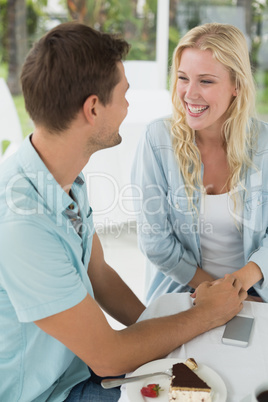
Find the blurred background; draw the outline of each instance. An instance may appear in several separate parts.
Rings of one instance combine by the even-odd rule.
[[[25,110],[19,79],[22,64],[31,45],[47,31],[62,22],[75,20],[105,32],[120,33],[132,46],[125,63],[126,75],[131,85],[128,93],[130,105],[128,115],[121,128],[123,140],[119,146],[93,154],[84,171],[87,183],[90,202],[94,212],[95,227],[103,245],[107,262],[113,266],[139,297],[143,300],[144,276],[144,258],[137,246],[137,229],[131,205],[130,170],[137,143],[149,120],[168,114],[171,110],[168,73],[173,51],[179,40],[187,31],[195,26],[208,22],[230,23],[240,28],[246,37],[257,89],[257,113],[262,120],[268,121],[268,0],[0,0],[0,158],[14,151],[10,145],[19,144],[33,129],[33,125]]]
[[[19,81],[20,69],[26,54],[33,42],[41,36],[48,30],[61,22],[72,20],[76,20],[102,31],[121,33],[132,45],[128,60],[142,60],[152,61],[156,60],[157,36],[157,22],[158,0],[0,0],[0,76],[5,79],[12,95],[18,112],[23,134],[27,135],[31,130],[31,123],[25,111]],[[257,107],[259,114],[266,118],[268,112],[268,0],[164,0],[164,7],[168,6],[168,36],[167,71],[169,66],[172,53],[181,36],[188,30],[196,25],[211,21],[226,22],[236,25],[243,31],[247,38],[258,91],[258,100]]]

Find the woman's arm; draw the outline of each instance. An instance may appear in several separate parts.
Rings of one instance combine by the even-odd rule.
[[[207,281],[211,282],[215,280],[215,278],[207,272],[202,269],[199,267],[198,266],[195,274],[191,281],[189,283],[190,286],[195,289],[199,286],[202,282]]]
[[[247,290],[256,283],[263,278],[263,276],[261,270],[257,264],[251,261],[244,266],[240,269],[234,272],[233,275],[241,281],[243,289]]]
[[[247,290],[264,277],[261,270],[259,266],[255,263],[251,261],[244,266],[240,269],[234,272],[233,274],[241,283],[244,289]],[[259,301],[259,302],[263,301],[261,297],[251,296],[249,295],[247,299],[249,301]]]

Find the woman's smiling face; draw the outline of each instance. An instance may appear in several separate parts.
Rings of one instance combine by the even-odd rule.
[[[218,133],[221,129],[222,125],[226,118],[226,112],[233,99],[237,94],[235,84],[231,80],[229,71],[218,61],[213,56],[211,50],[202,50],[194,48],[187,48],[183,50],[178,71],[177,91],[180,100],[185,109],[187,122],[192,129],[199,132],[206,129],[211,131],[214,130]]]

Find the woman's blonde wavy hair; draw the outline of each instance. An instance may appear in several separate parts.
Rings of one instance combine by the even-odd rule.
[[[181,39],[173,54],[173,60],[171,70],[171,82],[173,107],[172,130],[174,152],[185,181],[187,196],[193,207],[192,197],[195,190],[203,188],[201,173],[201,156],[199,150],[195,144],[195,132],[187,125],[185,110],[179,99],[177,91],[178,71],[183,50],[187,48],[197,48],[201,50],[210,50],[215,58],[229,70],[231,79],[236,85],[237,93],[227,111],[227,117],[222,130],[223,139],[226,146],[227,158],[231,174],[227,184],[228,191],[232,191],[241,181],[246,170],[252,164],[250,156],[255,131],[250,117],[255,117],[255,86],[252,74],[247,44],[244,36],[239,29],[229,24],[208,23],[192,29]]]

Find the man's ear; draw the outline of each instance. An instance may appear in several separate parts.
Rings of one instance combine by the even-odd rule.
[[[94,95],[92,95],[88,97],[84,103],[83,108],[84,115],[86,119],[90,124],[94,125],[95,123],[95,121],[98,115],[98,111],[99,101],[98,96]]]

